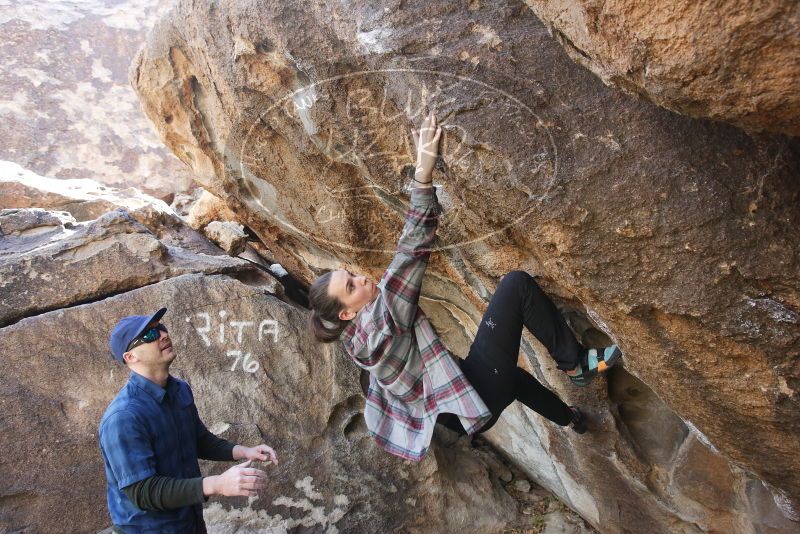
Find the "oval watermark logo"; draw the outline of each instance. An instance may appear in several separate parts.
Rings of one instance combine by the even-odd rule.
[[[395,253],[394,243],[385,243],[385,233],[373,229],[396,228],[398,238],[417,154],[410,129],[418,127],[429,110],[434,110],[443,133],[434,181],[443,211],[439,220],[440,250],[477,242],[504,231],[526,218],[554,185],[558,171],[558,152],[547,124],[527,105],[508,92],[477,79],[440,70],[395,68],[345,73],[308,84],[243,116],[236,128],[242,135],[236,146],[226,148],[225,168],[239,183],[251,203],[290,232],[300,234],[316,242],[352,252]],[[278,182],[293,177],[271,174],[266,162],[291,158],[287,168],[309,160],[314,170],[314,187],[302,198],[291,198],[292,205],[284,205]],[[491,213],[480,210],[492,207]]]

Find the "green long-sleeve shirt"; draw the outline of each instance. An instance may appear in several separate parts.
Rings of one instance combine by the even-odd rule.
[[[121,489],[137,508],[150,511],[165,511],[201,503],[205,501],[202,485],[202,477],[183,479],[158,475],[154,475]],[[207,431],[198,436],[198,458],[216,461],[232,461],[234,444]]]

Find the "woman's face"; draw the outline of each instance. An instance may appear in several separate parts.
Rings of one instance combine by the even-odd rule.
[[[375,283],[363,276],[355,276],[346,270],[341,269],[332,273],[328,289],[328,293],[331,297],[335,297],[344,305],[345,309],[340,312],[339,317],[343,320],[350,320],[367,304],[373,300],[379,294],[379,290]]]

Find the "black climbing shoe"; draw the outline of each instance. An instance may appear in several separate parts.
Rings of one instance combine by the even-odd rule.
[[[572,428],[575,432],[579,434],[584,434],[588,429],[587,422],[586,418],[579,408],[570,405],[570,409],[573,413],[571,421]]]

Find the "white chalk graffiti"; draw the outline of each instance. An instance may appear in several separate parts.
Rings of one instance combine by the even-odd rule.
[[[278,322],[272,319],[266,319],[259,322],[247,320],[225,320],[229,312],[222,310],[217,313],[219,317],[218,324],[215,325],[210,312],[198,312],[185,318],[186,322],[192,325],[206,347],[210,347],[214,344],[229,344],[234,343],[237,347],[242,345],[246,336],[256,336],[259,343],[263,342],[271,336],[273,342],[278,342]],[[227,348],[226,356],[235,358],[230,370],[235,371],[238,365],[244,372],[255,373],[260,367],[259,362],[253,358],[250,352],[245,352],[238,348]],[[195,318],[199,319],[199,323],[193,320]]]
[[[231,368],[231,371],[235,371],[237,365],[241,359],[242,364],[241,366],[244,371],[254,373],[259,369],[259,362],[255,360],[251,360],[251,353],[243,353],[239,350],[228,350],[227,356],[236,358]]]

